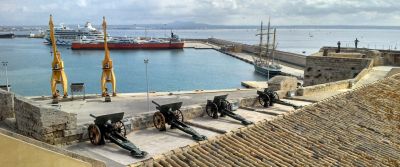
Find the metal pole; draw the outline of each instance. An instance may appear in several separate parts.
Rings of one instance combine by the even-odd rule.
[[[149,60],[147,57],[145,60],[144,58],[145,68],[146,81],[147,91],[147,104],[148,112],[150,111],[149,96],[149,89],[148,78],[147,65],[149,61]]]
[[[164,37],[167,38],[166,31],[166,24],[164,24]]]
[[[2,62],[3,66],[5,66],[6,81],[6,85],[7,91],[10,91],[9,88],[8,71],[7,66],[8,62]]]

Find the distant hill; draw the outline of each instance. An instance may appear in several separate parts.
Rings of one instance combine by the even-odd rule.
[[[109,29],[258,29],[260,25],[216,25],[201,23],[186,21],[176,21],[171,23],[165,24],[144,24],[122,25],[109,25]],[[376,26],[354,25],[277,25],[273,27],[280,29],[395,29],[400,30],[400,26]],[[38,26],[0,26],[0,31],[26,31],[42,29],[46,29],[49,27],[46,25],[42,25]],[[72,28],[76,28],[78,24],[73,25],[66,25]],[[94,25],[95,28],[101,29],[101,25]]]

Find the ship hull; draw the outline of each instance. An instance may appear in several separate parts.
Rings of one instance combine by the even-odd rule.
[[[15,36],[15,34],[11,33],[7,33],[9,34],[0,34],[0,38],[14,38]]]
[[[255,71],[258,73],[270,78],[274,76],[279,75],[281,74],[281,70],[279,69],[275,69],[266,67],[262,67],[257,65],[254,65]]]
[[[109,43],[107,44],[109,49],[136,49],[183,49],[184,43],[182,42],[174,42],[170,43]],[[71,48],[71,49],[78,50],[103,50],[104,48],[104,44],[102,43],[72,43]]]

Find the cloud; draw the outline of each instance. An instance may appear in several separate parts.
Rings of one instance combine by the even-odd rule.
[[[96,24],[100,24],[102,16],[107,16],[109,24],[131,24],[154,23],[167,23],[175,21],[191,21],[212,24],[257,25],[261,20],[267,20],[270,15],[273,23],[281,25],[307,25],[311,24],[324,25],[396,25],[400,22],[399,13],[400,4],[395,0],[282,0],[278,1],[272,0],[144,0],[120,0],[116,1],[104,0],[78,0],[74,1],[54,0],[2,0],[2,6],[0,9],[0,19],[2,24],[13,25],[45,25],[48,21],[48,16],[51,12],[54,15],[56,22],[63,22],[67,24],[74,24],[83,23],[88,20],[92,21]]]

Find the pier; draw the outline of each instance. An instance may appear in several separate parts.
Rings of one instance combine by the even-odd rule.
[[[184,47],[186,48],[203,49],[213,49],[235,58],[236,58],[250,64],[254,65],[254,61],[253,57],[257,55],[256,54],[258,50],[258,46],[248,45],[214,38],[210,38],[206,40],[192,39],[186,39]],[[292,53],[280,51],[276,51],[275,61],[281,65],[282,67],[281,71],[283,75],[292,76],[296,77],[301,80],[303,79],[303,72],[305,65],[305,61],[306,57],[303,55]],[[232,50],[226,49],[227,47],[234,48],[236,47],[241,48],[240,51],[236,51],[236,52]]]

